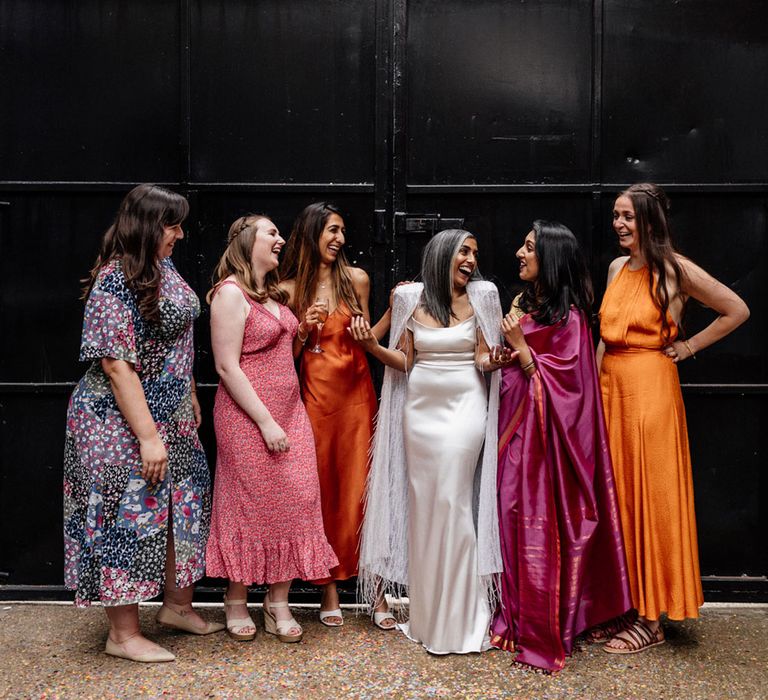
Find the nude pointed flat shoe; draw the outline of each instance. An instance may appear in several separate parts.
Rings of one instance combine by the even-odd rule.
[[[105,646],[105,653],[112,656],[136,662],[147,663],[159,663],[175,661],[176,657],[169,651],[159,646],[155,649],[138,654],[128,652],[125,647],[125,640],[122,643],[114,642],[109,636]]]
[[[204,628],[199,627],[183,613],[179,613],[166,605],[162,605],[156,616],[156,622],[165,627],[198,635],[205,635],[221,631],[225,629],[225,625],[221,623],[207,622]]]

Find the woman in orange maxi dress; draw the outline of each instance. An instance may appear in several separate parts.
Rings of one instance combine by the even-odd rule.
[[[664,636],[659,619],[664,611],[672,621],[697,617],[703,598],[699,569],[691,464],[685,412],[676,365],[725,336],[746,320],[750,311],[737,295],[688,259],[676,253],[671,244],[667,219],[668,201],[663,191],[655,185],[638,183],[619,195],[613,209],[613,226],[623,250],[629,254],[610,263],[608,285],[600,310],[601,341],[597,351],[602,393],[626,551],[632,601],[638,615],[636,622],[627,616],[604,628],[605,651],[622,654],[635,653],[664,642]],[[720,314],[707,328],[684,340],[679,338],[678,323],[686,298],[693,297]]]
[[[339,209],[329,203],[314,203],[304,208],[294,224],[281,269],[283,287],[289,294],[291,308],[300,320],[297,349],[301,349],[300,372],[301,392],[314,432],[321,492],[323,519],[326,535],[339,560],[339,565],[331,570],[331,578],[313,582],[324,587],[320,615],[321,622],[329,628],[343,625],[336,583],[356,576],[358,569],[358,546],[363,513],[363,500],[368,471],[368,454],[377,402],[365,352],[348,331],[352,316],[363,316],[369,321],[369,277],[363,270],[349,265],[344,254],[345,232],[344,222]],[[374,610],[374,622],[382,629],[393,629],[395,622],[383,600]],[[390,329],[388,310],[373,330],[381,338]]]

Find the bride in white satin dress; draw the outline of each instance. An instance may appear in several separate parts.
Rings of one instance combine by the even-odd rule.
[[[392,313],[406,316],[404,329],[396,346],[388,350],[377,343],[364,319],[354,319],[350,332],[369,352],[398,373],[387,372],[378,429],[387,430],[386,439],[374,441],[373,471],[361,549],[361,573],[389,584],[406,583],[410,602],[410,620],[399,627],[407,636],[435,654],[478,652],[489,648],[488,630],[492,611],[488,601],[492,572],[478,562],[478,506],[481,476],[492,485],[490,498],[495,500],[495,474],[483,473],[483,465],[495,460],[495,429],[492,433],[491,460],[481,460],[484,443],[488,440],[489,393],[485,373],[512,361],[511,351],[498,345],[500,310],[496,288],[489,282],[469,281],[477,276],[477,242],[467,231],[451,230],[435,235],[425,249],[422,262],[423,284],[397,288]],[[407,573],[399,575],[378,564],[370,552],[387,539],[387,527],[375,515],[380,498],[392,499],[392,484],[397,482],[397,432],[380,426],[391,409],[395,429],[400,415],[404,460]],[[386,379],[406,378],[401,410]],[[376,494],[377,467],[386,464],[387,495]],[[398,539],[397,522],[389,522],[390,541]],[[388,513],[399,506],[395,501],[386,507]],[[482,532],[487,541],[498,531]],[[486,509],[491,508],[486,487]],[[386,560],[398,558],[390,551]],[[490,335],[491,351],[485,337]]]

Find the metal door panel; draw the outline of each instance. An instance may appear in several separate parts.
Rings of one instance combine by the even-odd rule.
[[[307,0],[219,1],[203,0],[192,3],[191,24],[191,175],[196,182],[372,182],[374,167],[374,98],[375,46],[374,3],[337,0]]]
[[[502,0],[467,2],[463,0],[419,0],[408,3],[406,86],[408,183],[440,184],[528,182],[579,182],[588,177],[590,161],[592,10],[590,1],[521,3]]]
[[[604,0],[604,15],[602,94],[603,114],[603,178],[610,182],[644,181],[675,182],[765,182],[768,150],[768,93],[765,76],[768,72],[768,18],[764,4],[753,0],[684,0],[676,3],[665,0]]]
[[[147,0],[120,2],[113,0],[4,0],[0,5],[0,91],[4,103],[0,115],[0,180],[87,181],[173,181],[179,178],[181,164],[180,129],[180,7],[178,2]]]

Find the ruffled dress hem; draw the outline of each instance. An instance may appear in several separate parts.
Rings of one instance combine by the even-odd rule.
[[[331,568],[338,565],[337,557],[328,543],[324,534],[310,539],[288,540],[268,544],[250,541],[240,533],[234,533],[224,545],[217,541],[209,540],[206,565],[206,575],[213,577],[224,578],[249,585],[268,584],[291,580],[296,578],[309,581],[329,578]]]

